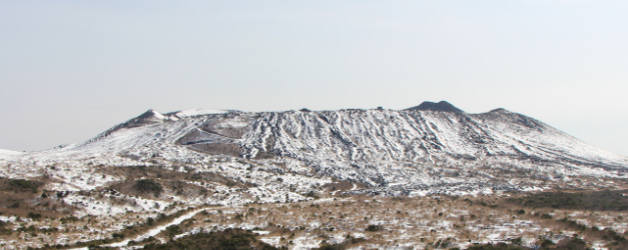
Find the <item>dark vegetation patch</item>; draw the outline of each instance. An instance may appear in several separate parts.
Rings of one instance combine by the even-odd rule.
[[[161,194],[163,190],[162,186],[158,183],[153,180],[149,179],[141,179],[134,182],[133,189],[136,191],[142,194],[152,193],[155,197],[159,197]]]
[[[36,193],[41,186],[43,186],[43,182],[38,181],[34,180],[18,179],[14,179],[0,178],[0,190],[5,191],[19,193],[29,192],[32,193]]]
[[[180,226],[178,225],[171,225],[166,228],[165,233],[170,237],[168,238],[172,238],[177,235],[183,233]]]
[[[174,240],[172,240],[164,244],[157,244],[153,243],[145,245],[143,249],[155,250],[168,249],[223,249],[227,250],[244,249],[278,249],[274,247],[256,239],[256,235],[250,231],[239,229],[229,229],[219,232],[201,233],[190,235]]]
[[[202,184],[207,183],[211,183],[233,187],[250,187],[254,185],[226,177],[216,172],[195,172],[188,168],[188,172],[176,171],[157,166],[133,166],[131,167],[120,167],[104,168],[100,171],[110,174],[123,177],[125,181],[116,182],[105,188],[115,190],[124,194],[152,199],[159,197],[163,194],[170,194],[187,197],[196,197],[209,195],[212,191],[199,184],[189,183],[193,181]]]
[[[202,182],[211,182],[228,186],[246,187],[248,185],[215,172],[195,172],[191,169],[188,169],[188,172],[174,171],[173,170],[158,166],[131,166],[129,167],[116,167],[102,168],[103,172],[117,176],[125,177],[128,180],[146,179],[161,180],[186,180]]]
[[[569,209],[580,210],[611,211],[624,211],[628,210],[628,198],[624,197],[626,190],[617,190],[613,191],[606,190],[602,191],[561,192],[544,192],[533,194],[529,194],[522,197],[508,199],[507,202],[529,207],[536,208]],[[567,229],[576,231],[580,235],[588,239],[594,238],[607,242],[610,249],[628,249],[628,241],[624,236],[609,228],[602,230],[596,227],[590,227],[569,218],[554,218],[550,215],[546,213],[538,213],[534,215],[545,220],[553,220],[560,224]],[[579,238],[568,238],[569,240],[564,240],[548,249],[587,249],[579,246],[584,244]],[[552,243],[546,241],[545,244]]]
[[[480,244],[469,247],[467,250],[526,250],[531,248],[526,248],[518,245],[503,243],[499,243],[495,244]]]
[[[342,250],[350,248],[355,246],[366,241],[366,239],[362,238],[356,238],[348,235],[344,241],[340,243],[332,244],[325,242],[321,243],[321,246],[318,248],[314,248],[317,250]]]
[[[551,240],[545,239],[538,242],[534,248],[530,248],[522,246],[518,244],[512,243],[483,244],[474,245],[466,249],[469,250],[533,250],[531,249],[540,250],[583,250],[588,249],[585,241],[579,238],[571,237],[560,240],[558,243],[553,243]]]
[[[376,232],[381,231],[383,230],[383,226],[379,225],[368,225],[366,229],[365,230],[365,231],[372,232]]]
[[[65,214],[70,214],[73,208],[65,203],[60,199],[45,190],[41,190],[47,180],[42,178],[35,180],[18,179],[0,178],[0,215],[13,215],[30,218],[36,220],[42,219],[44,217],[54,217]]]
[[[3,221],[0,221],[0,235],[3,235],[10,234],[14,231],[9,228],[7,228],[7,223]]]
[[[588,249],[585,241],[579,238],[565,238],[557,243],[556,245],[552,244],[547,248],[549,249],[574,250],[583,250]]]
[[[628,197],[624,196],[626,190],[614,191],[605,190],[605,191],[568,192],[544,192],[532,194],[517,198],[511,198],[507,201],[523,206],[537,208],[571,209],[579,210],[622,211],[628,210]]]
[[[164,190],[164,188],[160,182],[154,179],[137,179],[133,180],[129,179],[126,181],[122,181],[108,187],[108,189],[112,189],[124,194],[146,198],[151,199],[159,198]]]
[[[628,240],[623,236],[615,231],[609,228],[602,230],[596,227],[590,227],[586,226],[568,218],[564,218],[556,221],[563,224],[567,228],[577,231],[581,235],[587,236],[587,238],[595,238],[600,239],[608,243],[611,249],[628,249]]]

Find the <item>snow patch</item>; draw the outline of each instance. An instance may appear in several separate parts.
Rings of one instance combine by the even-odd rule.
[[[13,151],[11,150],[0,149],[0,159],[11,159],[19,156],[24,154],[24,152]]]
[[[211,114],[221,114],[226,113],[228,112],[224,110],[208,109],[202,109],[198,108],[196,109],[192,109],[180,111],[176,112],[175,115],[181,118],[195,116]]]

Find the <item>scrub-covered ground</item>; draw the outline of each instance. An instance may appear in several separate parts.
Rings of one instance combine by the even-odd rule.
[[[628,200],[622,191],[572,191],[568,192],[515,193],[498,196],[454,196],[400,197],[358,196],[315,197],[309,202],[249,204],[238,206],[219,206],[173,207],[153,215],[130,211],[113,216],[72,216],[29,214],[25,216],[2,216],[1,247],[6,249],[33,247],[65,248],[94,246],[124,248],[174,249],[204,242],[206,246],[224,247],[231,246],[243,246],[260,249],[269,248],[308,249],[326,247],[336,249],[412,248],[417,249],[489,249],[495,247],[522,249],[541,247],[547,249],[575,249],[582,247],[601,249],[627,249],[626,237],[628,230]],[[107,228],[117,221],[125,221],[126,227]],[[102,235],[101,230],[106,230],[110,235]]]

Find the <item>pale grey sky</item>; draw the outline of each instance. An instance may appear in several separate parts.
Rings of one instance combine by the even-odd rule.
[[[628,101],[625,96],[628,91],[628,1],[584,0],[368,1],[324,1],[156,1],[50,1],[6,0],[0,2],[0,148],[17,150],[39,150],[66,143],[81,142],[150,108],[163,112],[191,108],[238,109],[248,111],[286,110],[307,107],[311,109],[372,108],[379,106],[400,109],[416,105],[425,100],[447,100],[465,111],[475,113],[501,107],[537,118],[592,144],[613,152],[628,156]]]

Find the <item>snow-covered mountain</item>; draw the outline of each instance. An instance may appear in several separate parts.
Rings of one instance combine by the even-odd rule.
[[[4,228],[60,228],[45,239],[21,233],[17,237],[0,239],[0,244],[42,247],[46,244],[70,244],[86,240],[107,240],[109,246],[122,247],[149,239],[174,225],[187,230],[181,236],[209,228],[219,230],[230,227],[255,228],[321,235],[322,228],[352,229],[351,235],[368,235],[367,225],[384,223],[387,234],[396,230],[405,238],[423,239],[409,230],[428,232],[434,243],[434,231],[443,232],[438,238],[450,240],[460,221],[465,235],[476,230],[479,240],[493,240],[496,234],[503,240],[518,237],[523,230],[554,233],[556,229],[530,222],[542,217],[512,212],[515,207],[493,208],[482,202],[503,194],[517,196],[516,192],[569,189],[625,189],[628,166],[626,158],[592,147],[538,120],[502,109],[479,114],[470,114],[446,102],[426,103],[403,110],[369,109],[349,109],[333,111],[313,111],[307,110],[257,113],[199,109],[167,113],[150,110],[110,129],[83,143],[60,146],[42,152],[20,152],[0,150],[0,184],[5,202],[0,220],[9,224]],[[615,211],[609,215],[582,211],[596,221],[603,217],[623,228]],[[284,215],[295,218],[279,227],[265,218],[280,217]],[[408,199],[366,196],[360,194],[391,196],[422,196],[436,194],[436,197]],[[303,246],[315,247],[319,244],[304,244],[297,235],[290,241],[296,250]],[[439,194],[483,196],[446,199]],[[175,218],[166,223],[150,225],[163,216]],[[385,217],[362,217],[363,214],[382,213]],[[576,211],[566,211],[559,218],[577,215]],[[300,211],[308,211],[327,215],[306,216]],[[272,233],[277,243],[285,236]],[[306,201],[286,210],[294,201]],[[117,238],[113,235],[130,235],[122,232],[130,232],[131,237]],[[30,219],[37,215],[46,215],[45,219]],[[346,239],[347,232],[338,232],[339,237]],[[264,217],[259,223],[249,218]],[[488,217],[473,220],[475,215]],[[354,219],[346,219],[357,211]],[[330,208],[339,209],[330,215]],[[332,222],[350,223],[344,226]]]
[[[304,109],[296,111],[254,113],[234,111],[194,110],[161,114],[152,110],[108,130],[84,143],[43,151],[0,157],[5,166],[23,166],[19,168],[4,167],[1,171],[4,176],[37,176],[42,174],[42,167],[56,165],[83,168],[87,166],[102,166],[113,167],[143,165],[177,167],[185,167],[194,171],[221,171],[222,175],[263,186],[268,184],[254,175],[242,176],[244,172],[224,170],[228,165],[236,169],[256,167],[274,175],[289,174],[323,182],[348,182],[359,186],[362,192],[379,192],[410,195],[438,192],[486,192],[548,188],[559,186],[610,186],[606,179],[625,178],[628,164],[626,158],[593,147],[538,120],[502,109],[479,114],[469,114],[444,101],[439,103],[425,102],[418,106],[402,110],[372,109],[368,110],[348,109],[333,111],[312,111]],[[92,181],[80,187],[94,188],[106,184],[106,180]]]

